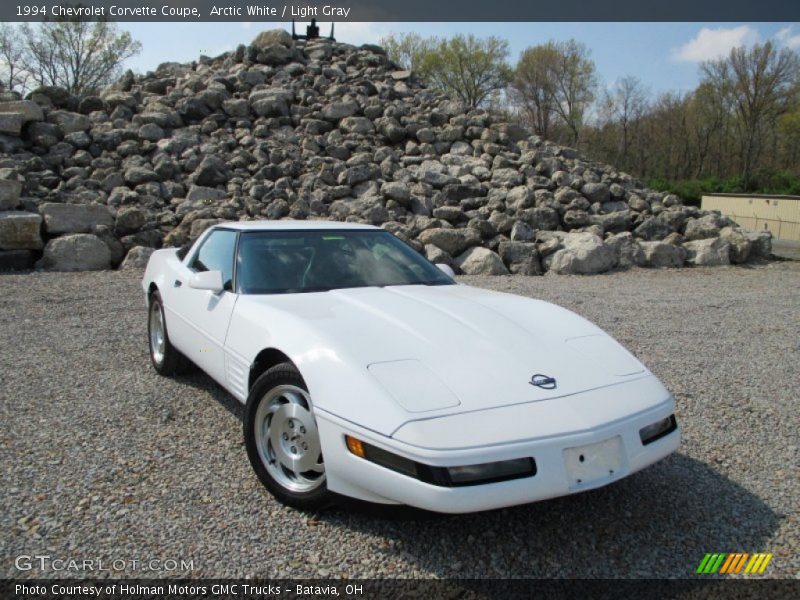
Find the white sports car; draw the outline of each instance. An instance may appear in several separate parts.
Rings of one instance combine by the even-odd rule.
[[[613,482],[665,457],[678,447],[680,436],[671,395],[653,374],[610,336],[578,315],[550,303],[456,284],[448,266],[435,266],[392,234],[376,227],[336,222],[258,221],[221,224],[208,229],[187,252],[167,248],[153,253],[142,281],[149,312],[149,344],[153,366],[162,375],[172,375],[186,358],[197,365],[245,405],[244,435],[248,456],[260,480],[279,501],[307,510],[325,506],[335,493],[379,503],[404,504],[440,512],[461,513],[514,505],[587,490]]]

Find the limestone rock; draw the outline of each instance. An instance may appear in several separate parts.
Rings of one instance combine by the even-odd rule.
[[[42,217],[37,214],[20,211],[1,211],[0,216],[0,250],[36,250],[41,249],[43,244],[40,232]]]
[[[143,246],[134,246],[127,254],[119,268],[122,270],[138,269],[142,269],[146,268],[149,259],[155,249]]]
[[[499,255],[487,248],[479,247],[473,247],[468,250],[456,258],[454,262],[461,272],[467,275],[503,275],[510,274]]]
[[[452,256],[456,256],[460,255],[470,247],[479,245],[481,241],[481,236],[476,230],[467,228],[463,229],[455,229],[433,228],[423,231],[418,237],[419,241],[425,245],[432,244],[438,247]]]
[[[550,264],[550,271],[559,274],[580,274],[584,275],[600,273],[610,270],[616,265],[616,257],[614,251],[603,243],[602,239],[592,234],[585,233],[565,234],[562,244],[563,248],[555,253]]]
[[[40,211],[44,219],[45,229],[49,235],[58,235],[66,233],[90,233],[99,225],[112,226],[114,221],[107,207],[97,204],[72,204],[46,203],[40,206]]]
[[[686,251],[686,261],[697,266],[713,266],[726,265],[730,264],[730,243],[721,238],[717,237],[715,238],[707,238],[690,241],[683,244],[683,247]]]
[[[50,240],[45,247],[43,258],[36,264],[37,268],[54,271],[81,271],[102,270],[110,268],[111,259],[109,247],[97,236],[90,234],[70,234]]]
[[[643,240],[640,245],[644,252],[647,266],[659,268],[662,267],[682,267],[686,259],[686,250],[682,247],[659,241],[648,242]]]

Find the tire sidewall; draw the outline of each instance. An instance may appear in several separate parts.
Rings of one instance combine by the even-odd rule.
[[[308,389],[299,372],[291,365],[284,363],[271,368],[261,375],[256,381],[252,387],[246,404],[243,422],[244,440],[249,460],[260,481],[275,498],[284,504],[305,510],[318,510],[328,505],[330,501],[330,494],[327,488],[327,480],[323,481],[321,485],[313,490],[306,492],[298,492],[285,488],[272,477],[263,463],[256,442],[255,429],[257,425],[255,417],[262,399],[269,390],[279,385],[294,385],[308,392]],[[313,412],[313,405],[309,409]]]
[[[177,369],[180,357],[179,353],[172,345],[169,339],[168,331],[165,313],[162,299],[157,289],[150,294],[148,309],[147,320],[148,342],[148,350],[151,363],[156,371],[161,375],[168,376],[175,374]],[[163,360],[159,364],[155,359],[153,353],[151,337],[151,313],[156,303],[162,319],[164,339],[165,343]]]

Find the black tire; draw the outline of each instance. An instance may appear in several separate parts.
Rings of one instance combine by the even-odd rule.
[[[322,474],[307,470],[294,485],[317,486],[307,490],[292,489],[291,471],[285,468],[277,458],[269,460],[268,455],[275,450],[270,441],[274,424],[277,429],[277,415],[267,419],[263,418],[265,408],[259,411],[262,404],[274,404],[286,399],[282,396],[275,398],[284,389],[298,398],[307,410],[306,417],[298,417],[298,423],[305,423],[308,431],[303,427],[304,436],[300,441],[308,440],[312,453],[319,449],[319,456],[312,459],[322,465],[321,451],[312,409],[309,404],[307,386],[297,369],[291,363],[282,363],[271,368],[262,374],[251,388],[246,405],[243,426],[244,440],[249,460],[260,481],[280,503],[306,511],[318,511],[332,504],[332,494],[328,490],[323,467]],[[302,390],[305,394],[293,394],[292,389]],[[316,438],[316,447],[311,437],[312,433]],[[314,481],[310,484],[306,477],[310,477]],[[310,418],[313,422],[300,420]],[[293,438],[285,444],[294,443]],[[287,400],[286,405],[292,406]],[[265,432],[270,434],[265,438]]]
[[[182,364],[182,355],[171,343],[169,339],[163,307],[163,303],[159,292],[156,290],[150,294],[150,299],[148,311],[148,343],[151,362],[156,371],[163,376],[174,376]],[[158,351],[153,333],[155,313],[159,313],[163,329],[163,350]]]

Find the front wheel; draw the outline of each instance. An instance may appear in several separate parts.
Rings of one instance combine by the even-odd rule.
[[[330,504],[331,496],[327,489],[321,446],[309,394],[301,375],[294,366],[288,363],[283,363],[269,369],[257,379],[250,392],[245,410],[244,423],[244,439],[249,460],[263,485],[282,503],[305,510],[318,510]]]
[[[162,376],[171,376],[175,374],[181,362],[181,355],[177,349],[172,346],[168,336],[162,300],[158,291],[154,291],[150,297],[148,321],[148,334],[150,355],[151,361],[156,371]]]

